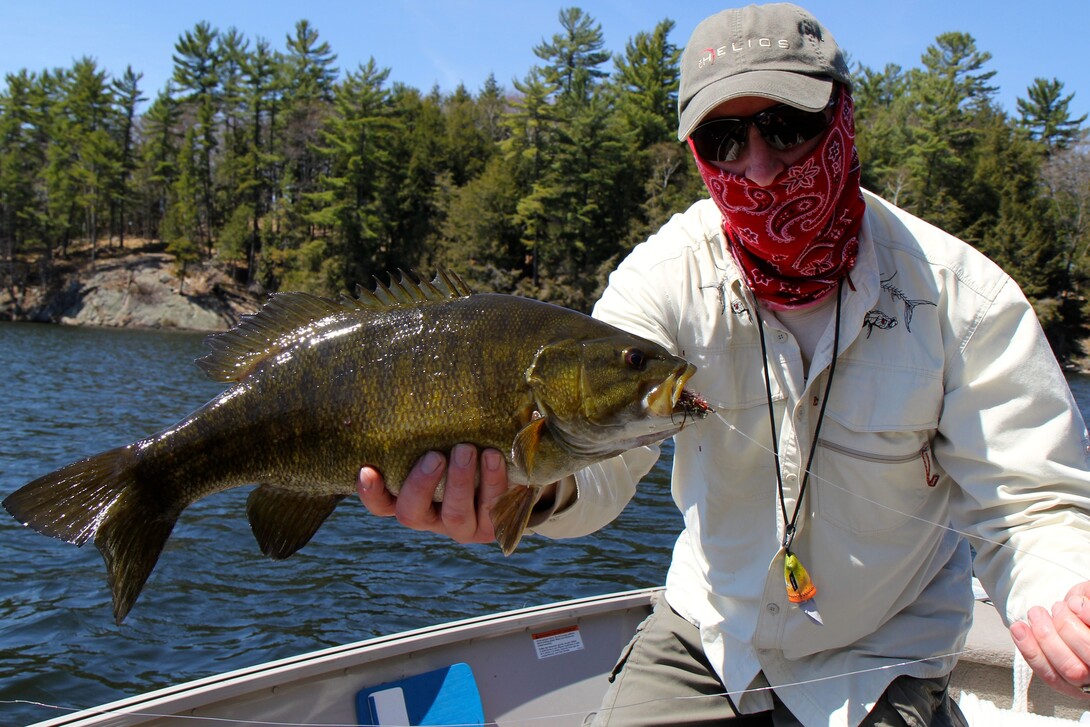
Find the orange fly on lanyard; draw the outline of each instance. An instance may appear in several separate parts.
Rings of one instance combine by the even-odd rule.
[[[838,284],[834,326],[834,338],[833,353],[828,376],[808,458],[793,513],[788,517],[778,449],[778,436],[776,430],[767,352],[762,322],[757,312],[757,323],[764,362],[764,374],[767,396],[780,507],[785,524],[784,537],[782,544],[784,551],[784,576],[788,600],[798,605],[805,614],[818,624],[822,624],[823,620],[817,609],[815,599],[817,589],[808,572],[792,549],[796,529],[814,458],[821,426],[825,414],[839,350],[843,278]]]

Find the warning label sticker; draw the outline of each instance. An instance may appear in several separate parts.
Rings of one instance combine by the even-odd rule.
[[[543,659],[585,649],[584,647],[578,625],[557,629],[531,634],[538,660]]]

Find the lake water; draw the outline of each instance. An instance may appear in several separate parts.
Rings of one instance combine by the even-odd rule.
[[[77,548],[31,532],[0,512],[0,725],[21,725],[174,683],[321,648],[444,621],[542,603],[661,584],[681,519],[668,494],[668,456],[664,456],[620,519],[595,535],[563,542],[530,536],[513,556],[504,559],[495,545],[460,546],[436,536],[408,531],[387,520],[370,516],[353,497],[344,502],[305,548],[284,563],[262,557],[245,518],[246,487],[200,501],[183,514],[137,604],[121,627],[114,625],[103,561],[94,547]],[[173,423],[220,391],[222,386],[204,379],[191,361],[203,353],[202,335],[172,332],[97,330],[44,325],[0,323],[0,496],[5,496],[28,481],[81,457],[128,443]],[[1090,377],[1073,376],[1071,385],[1084,412],[1090,405]]]
[[[58,708],[84,708],[165,685],[330,646],[435,623],[541,603],[661,584],[681,519],[670,498],[665,460],[616,523],[589,537],[565,541],[527,537],[513,556],[505,559],[495,545],[461,546],[433,535],[415,533],[369,514],[355,498],[346,499],[307,546],[285,562],[263,558],[245,520],[246,487],[199,501],[183,514],[136,606],[121,626],[114,625],[102,558],[92,544],[80,549],[30,531],[0,511],[0,725],[19,725],[60,715]],[[173,423],[221,391],[222,385],[206,380],[192,362],[204,352],[201,334],[91,329],[0,322],[0,498],[41,475],[84,456],[130,442]]]

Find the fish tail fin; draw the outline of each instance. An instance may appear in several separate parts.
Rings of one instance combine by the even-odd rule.
[[[497,540],[504,554],[509,555],[516,549],[527,527],[533,508],[535,497],[535,488],[519,484],[507,490],[495,503],[490,514]]]
[[[112,595],[115,620],[120,623],[131,609],[153,568],[177,518],[177,512],[171,512],[164,503],[148,495],[147,488],[141,486],[136,473],[136,455],[131,446],[115,449],[78,461],[29,483],[3,500],[4,508],[19,521],[38,532],[81,546],[93,539],[105,561]]]

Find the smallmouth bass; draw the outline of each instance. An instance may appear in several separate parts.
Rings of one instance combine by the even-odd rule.
[[[696,368],[656,344],[571,310],[534,300],[499,294],[473,294],[457,276],[442,271],[430,284],[407,278],[335,301],[304,293],[278,293],[259,311],[228,332],[208,337],[210,353],[196,361],[201,370],[229,388],[176,424],[136,442],[76,462],[28,483],[2,502],[15,518],[38,532],[81,546],[92,540],[104,557],[118,624],[132,608],[182,510],[199,499],[233,487],[256,484],[247,501],[247,517],[263,553],[283,560],[305,545],[343,498],[354,494],[359,467],[369,464],[381,470],[388,489],[396,495],[415,462],[428,450],[447,451],[461,441],[504,452],[511,484],[490,515],[505,555],[514,551],[526,528],[538,489],[599,460],[666,438],[709,411],[705,403],[683,387]]]

